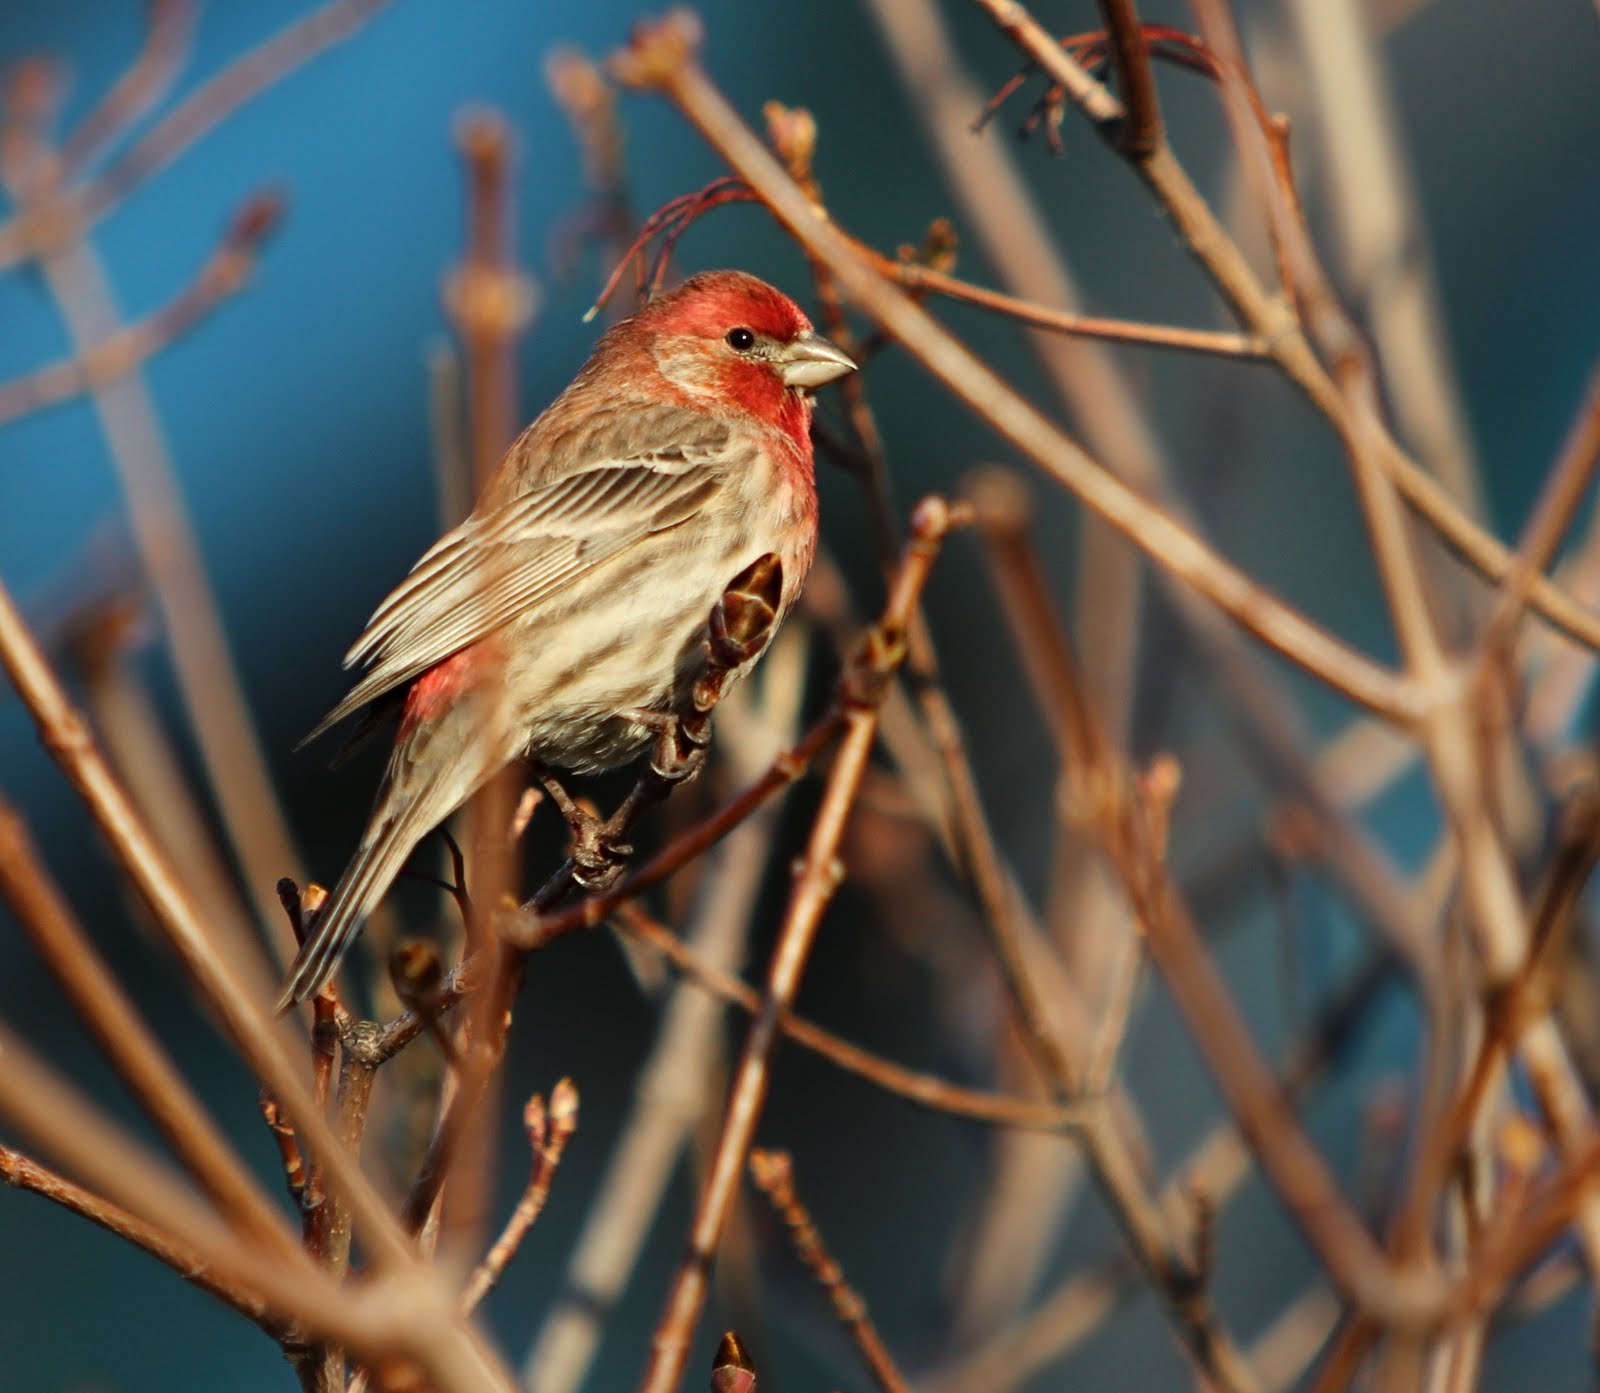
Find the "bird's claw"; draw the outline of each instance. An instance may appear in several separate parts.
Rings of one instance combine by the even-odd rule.
[[[674,786],[694,778],[704,766],[709,748],[709,722],[704,716],[677,720],[659,734],[650,762],[651,773],[665,784]]]
[[[597,822],[593,824],[596,836],[584,841],[575,833],[573,845],[569,855],[573,867],[572,874],[573,881],[586,892],[603,892],[616,884],[624,872],[633,848],[630,844],[611,842],[605,838],[606,826]]]
[[[696,776],[704,766],[710,739],[710,721],[707,715],[697,713],[686,716],[671,712],[640,710],[630,714],[637,723],[655,731],[656,737],[649,764],[650,773],[665,785],[675,786]]]

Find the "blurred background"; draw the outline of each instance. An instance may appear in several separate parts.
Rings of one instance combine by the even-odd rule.
[[[218,605],[229,649],[304,875],[331,881],[354,842],[376,779],[372,757],[330,773],[325,748],[295,755],[294,744],[344,689],[338,659],[368,613],[442,526],[429,364],[451,340],[440,289],[465,242],[465,175],[453,132],[464,109],[492,105],[514,132],[513,245],[535,288],[535,311],[519,353],[521,416],[528,419],[573,375],[597,332],[583,321],[613,255],[595,241],[579,146],[544,77],[558,43],[605,55],[639,12],[615,0],[572,6],[391,0],[354,34],[259,96],[138,187],[92,230],[93,260],[126,321],[150,315],[193,279],[243,201],[265,186],[285,200],[247,286],[149,362],[141,376]],[[1498,536],[1515,537],[1600,350],[1600,32],[1589,0],[1367,0],[1415,214],[1408,254],[1430,269],[1465,427],[1481,466],[1484,515]],[[804,1193],[890,1342],[911,1369],[943,1369],[1115,1241],[1102,1205],[1042,1178],[1034,1235],[1007,1278],[976,1276],[973,1238],[1003,1146],[993,1133],[889,1101],[792,1049],[782,1053],[762,1140],[793,1149]],[[1394,650],[1337,441],[1270,369],[1114,348],[1148,428],[1168,453],[1177,486],[1223,552],[1345,637],[1388,659]],[[1174,863],[1206,891],[1196,906],[1268,1049],[1279,1048],[1366,939],[1344,907],[1262,835],[1263,796],[1226,740],[1205,679],[1158,595],[1141,616],[1128,740],[1139,758],[1172,750],[1186,768],[1173,831]],[[0,1385],[15,1390],[283,1389],[293,1377],[262,1335],[128,1248],[32,1196],[0,1193]],[[751,120],[770,97],[812,109],[820,126],[817,171],[836,218],[881,250],[919,241],[935,216],[967,227],[922,118],[940,79],[903,80],[872,5],[705,5],[707,68]],[[95,408],[80,400],[0,423],[0,574],[84,692],[83,616],[125,604],[112,661],[170,734],[183,772],[204,787],[159,621],[142,598],[122,488]],[[852,878],[826,922],[802,1008],[853,1039],[950,1076],[990,1083],[998,1008],[955,882],[933,855],[866,827],[852,845]],[[514,1361],[538,1332],[631,1099],[660,1009],[609,938],[595,934],[538,958],[520,1002],[505,1108],[570,1074],[582,1089],[582,1119],[547,1212],[487,1310]],[[0,793],[20,807],[80,913],[235,1141],[270,1179],[275,1162],[251,1080],[219,1042],[122,891],[92,830],[9,691],[0,693]],[[970,140],[970,159],[1013,157],[1091,312],[1200,326],[1226,321],[1128,171],[1069,113],[1063,157],[1013,140],[1026,100]],[[996,615],[976,544],[959,540],[938,568],[928,607],[997,835],[1036,902],[1051,891],[1053,758]],[[1417,1043],[1411,998],[1396,988],[1365,1013],[1306,1110],[1312,1132],[1358,1196]],[[846,1343],[770,1223],[757,1222],[745,1289],[765,1390],[865,1386]],[[67,129],[118,78],[145,39],[145,7],[133,0],[10,1],[0,8],[0,65],[43,56],[56,66]],[[901,510],[1005,452],[891,349],[867,369]],[[1214,1096],[1159,987],[1141,994],[1122,1064],[1164,1163],[1183,1155],[1217,1111]],[[1252,1181],[1220,1220],[1218,1305],[1245,1337],[1265,1328],[1311,1267],[1273,1198]],[[0,1014],[136,1130],[141,1121],[10,923],[0,916]],[[1147,1292],[1023,1388],[1183,1387],[1192,1377]],[[637,1376],[686,1222],[694,1163],[686,1163],[606,1334],[588,1388],[620,1388]],[[662,102],[624,96],[626,193],[636,216],[722,173],[715,160]],[[1484,1387],[1589,1387],[1588,1301],[1579,1289],[1495,1342]],[[676,271],[739,265],[814,303],[805,261],[753,207],[712,215],[680,244]],[[0,384],[71,355],[73,340],[48,280],[26,262],[0,271]],[[313,7],[258,0],[202,5],[176,99]],[[1221,208],[1239,202],[1215,99],[1204,82],[1167,71],[1161,84],[1178,152]],[[1265,0],[1239,9],[1269,101],[1297,114],[1315,103],[1296,7]],[[866,615],[881,601],[868,527],[853,481],[821,459],[825,542]],[[1401,866],[1413,870],[1439,826],[1416,776],[1402,777],[1361,814]],[[1009,378],[1059,414],[1039,361],[1015,326],[958,307],[938,311]],[[1347,289],[1327,131],[1296,120],[1298,169],[1325,252]],[[976,88],[990,92],[1015,71],[1014,53],[972,7],[931,4]],[[1064,608],[1082,604],[1076,508],[1040,481],[1038,530]],[[814,795],[803,787],[787,805],[754,924],[758,965]],[[1332,736],[1352,713],[1291,675],[1313,730]],[[1056,33],[1096,26],[1093,5],[1036,5]],[[522,1185],[521,1141],[512,1126],[499,1169],[505,1206]],[[825,701],[832,657],[816,637],[806,710]],[[536,866],[558,856],[560,827],[543,813],[531,833]],[[396,897],[406,922],[423,928],[438,899],[412,886]],[[1584,693],[1567,705],[1559,739],[1581,745],[1589,711]],[[996,284],[982,245],[963,237],[961,273]],[[1183,5],[1147,4],[1145,19],[1193,27]]]

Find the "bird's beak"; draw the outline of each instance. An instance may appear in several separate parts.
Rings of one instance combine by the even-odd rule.
[[[856,370],[857,366],[846,354],[826,339],[813,332],[808,332],[784,347],[773,359],[779,375],[787,387],[801,389],[816,388]]]

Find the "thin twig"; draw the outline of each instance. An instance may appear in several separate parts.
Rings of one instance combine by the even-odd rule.
[[[190,0],[149,0],[145,22],[145,42],[133,63],[61,143],[60,176],[66,181],[101,156],[160,104],[181,70],[193,40],[197,6]]]
[[[1057,625],[1035,604],[1005,607],[1009,619],[1034,618],[1032,627],[1017,630],[1018,647],[1037,668],[1035,688],[1040,707],[1061,742],[1062,764],[1081,771],[1086,818],[1098,826],[1110,861],[1144,927],[1146,941],[1237,1119],[1288,1206],[1348,1290],[1360,1283],[1364,1299],[1392,1306],[1395,1314],[1416,1320],[1419,1308],[1437,1309],[1438,1297],[1425,1290],[1413,1291],[1397,1281],[1370,1237],[1350,1211],[1326,1167],[1299,1128],[1254,1047],[1171,882],[1163,860],[1163,820],[1152,816],[1146,791],[1101,732],[1083,696],[1069,648]]]
[[[1389,82],[1379,32],[1357,0],[1292,0],[1288,7],[1299,36],[1298,48],[1316,107],[1316,133],[1325,151],[1330,210],[1347,280],[1373,336],[1400,427],[1423,465],[1436,475],[1469,517],[1483,517],[1482,484],[1454,370],[1424,225]]]
[[[118,379],[91,384],[91,396],[123,491],[131,532],[151,588],[177,674],[179,690],[229,840],[241,866],[245,895],[255,908],[258,926],[280,923],[268,888],[282,875],[297,873],[294,843],[281,810],[182,493],[153,398],[141,373],[132,367]],[[68,221],[54,227],[52,247],[39,266],[78,356],[116,338],[123,327],[107,272],[81,225]],[[26,214],[49,198],[31,185],[18,185],[13,171],[10,190]],[[247,208],[246,230],[260,221]],[[272,936],[271,947],[283,948],[282,937]]]
[[[457,123],[457,143],[467,174],[466,248],[445,286],[444,302],[462,346],[468,444],[473,496],[482,502],[518,426],[517,349],[536,306],[532,282],[515,259],[513,142],[506,118],[490,108],[467,112]],[[439,1125],[414,1199],[431,1188],[441,1204],[446,1246],[463,1266],[481,1247],[488,1217],[489,1157],[494,1155],[498,1092],[497,1065],[504,1052],[510,1024],[510,1005],[520,981],[517,959],[494,939],[492,915],[466,919],[467,950],[485,950],[493,965],[488,988],[478,993],[465,1020],[459,1020]],[[517,890],[510,830],[520,790],[518,771],[506,768],[489,781],[469,802],[464,818],[478,904],[497,907]],[[428,1215],[407,1207],[407,1226],[417,1232]],[[472,1165],[451,1166],[458,1154],[472,1158]]]
[[[0,799],[0,893],[107,1058],[231,1226],[267,1251],[282,1254],[295,1249],[295,1242],[273,1206],[152,1035],[45,870],[20,815]]]
[[[210,1269],[197,1253],[158,1227],[9,1147],[0,1144],[0,1182],[40,1196],[97,1225],[156,1258],[186,1280],[261,1326],[276,1339],[287,1333],[284,1319],[273,1312],[257,1291],[224,1279]]]
[[[787,1152],[757,1149],[749,1154],[749,1171],[754,1184],[763,1193],[786,1228],[797,1256],[821,1287],[837,1317],[857,1347],[881,1393],[910,1393],[909,1386],[874,1326],[864,1301],[850,1284],[795,1191],[792,1160]]]
[[[1508,654],[1513,629],[1528,600],[1533,580],[1549,566],[1581,507],[1600,461],[1600,365],[1591,372],[1588,388],[1559,455],[1548,475],[1525,525],[1513,565],[1502,580],[1499,595],[1479,643],[1486,662],[1503,661]]]
[[[541,1096],[535,1095],[524,1110],[524,1122],[533,1156],[529,1180],[518,1203],[496,1242],[470,1277],[461,1297],[462,1310],[470,1314],[495,1286],[544,1208],[554,1176],[568,1141],[577,1128],[578,1092],[569,1080],[562,1079],[552,1091],[548,1111]]]
[[[936,1381],[937,1393],[981,1393],[1015,1387],[1082,1344],[1129,1299],[1143,1291],[1137,1267],[1120,1252],[1066,1278],[1030,1315],[993,1337]],[[1367,1018],[1396,974],[1397,963],[1391,954],[1374,954],[1333,991],[1304,1036],[1287,1051],[1281,1077],[1283,1090],[1297,1101],[1328,1074],[1360,1022]],[[1232,1121],[1218,1121],[1172,1168],[1158,1204],[1169,1213],[1196,1184],[1202,1186],[1219,1212],[1241,1191],[1252,1172],[1252,1154]]]
[[[52,195],[0,225],[0,271],[28,257],[45,258],[59,249],[62,239],[80,237],[131,193],[243,106],[329,48],[353,36],[389,0],[330,0],[235,60],[174,107],[123,154],[81,186]]]
[[[1171,152],[1164,145],[1135,164],[1136,171],[1170,217],[1182,241],[1247,328],[1267,341],[1280,368],[1332,423],[1343,415],[1338,386],[1310,349],[1291,306],[1267,293]],[[1438,482],[1412,462],[1386,432],[1379,431],[1374,443],[1377,454],[1410,505],[1427,519],[1453,549],[1491,581],[1501,581],[1513,562],[1511,551],[1467,517]],[[1014,0],[975,0],[1009,39],[1075,102],[1115,147],[1124,112],[1122,104]],[[1600,617],[1540,575],[1531,587],[1530,602],[1550,623],[1580,643],[1600,649]]]
[[[1255,335],[1106,318],[1057,309],[1017,296],[982,287],[916,261],[891,259],[852,239],[852,244],[886,276],[909,289],[924,291],[993,312],[1034,328],[1075,337],[1216,357],[1254,361],[1271,358],[1271,350],[1265,340]]]
[[[344,1343],[370,1357],[388,1359],[400,1355],[415,1360],[445,1393],[513,1393],[514,1383],[491,1352],[458,1317],[434,1276],[419,1267],[375,1273],[357,1288],[339,1287],[294,1247],[281,1257],[245,1244],[186,1189],[171,1171],[102,1116],[71,1084],[41,1064],[14,1033],[0,1025],[0,1112],[86,1185],[192,1252],[212,1279],[255,1292],[274,1314],[293,1321],[316,1336]]]
[[[1144,34],[1132,0],[1097,0],[1110,38],[1109,48],[1125,109],[1116,137],[1119,146],[1130,160],[1137,162],[1151,155],[1165,141],[1161,115]]]
[[[1071,1131],[1085,1122],[1086,1108],[1077,1105],[1045,1102],[966,1087],[894,1063],[800,1017],[785,1013],[777,1026],[790,1040],[879,1088],[935,1112],[1018,1129],[1054,1133]],[[630,904],[616,911],[617,926],[666,957],[686,979],[754,1016],[762,1009],[762,995],[735,976],[710,965],[667,928]]]
[[[1123,533],[1158,564],[1171,569],[1257,637],[1362,706],[1397,719],[1411,718],[1415,694],[1397,677],[1335,639],[1263,589],[1157,507],[1107,472],[902,292],[861,262],[841,235],[804,196],[693,61],[694,27],[680,16],[640,32],[633,47],[613,68],[628,83],[663,89],[810,254],[825,260],[851,298],[991,427],[1029,455]]]
[[[202,922],[53,674],[5,587],[0,583],[0,659],[34,721],[43,744],[85,804],[116,859],[150,909],[187,969],[223,1022],[231,1039],[329,1171],[332,1181],[356,1210],[366,1238],[378,1263],[408,1265],[408,1252],[391,1216],[347,1152],[335,1140],[262,1005],[267,984],[246,984],[233,966],[217,954]]]
[[[818,924],[838,883],[837,849],[870,754],[876,727],[876,701],[904,653],[904,632],[945,534],[961,520],[941,500],[927,499],[916,511],[905,559],[886,606],[882,626],[869,639],[880,651],[875,660],[883,672],[872,688],[857,691],[844,716],[845,732],[833,764],[771,963],[762,1011],[751,1027],[731,1091],[721,1137],[697,1206],[686,1258],[679,1269],[652,1344],[651,1361],[642,1386],[649,1393],[669,1393],[678,1383],[706,1293],[709,1271],[766,1096],[770,1053],[777,1038],[777,1017],[789,1008],[801,979]]]
[[[684,982],[668,994],[650,1053],[637,1074],[631,1113],[613,1148],[567,1265],[559,1296],[548,1309],[521,1365],[524,1382],[546,1393],[574,1393],[583,1385],[612,1313],[633,1272],[686,1145],[715,1103],[715,1081],[725,1070],[726,1026],[720,999]],[[706,856],[684,945],[697,965],[727,971],[743,963],[753,913],[772,855],[779,810],[770,806],[732,832]],[[792,739],[803,692],[807,635],[792,621],[774,640],[752,684],[741,686],[732,703],[719,706],[717,752],[736,785],[760,776],[772,752]]]
[[[277,195],[261,192],[248,199],[235,216],[216,251],[189,284],[162,308],[83,349],[77,357],[40,368],[0,386],[0,425],[91,392],[136,371],[245,288],[264,244],[280,217],[281,205]]]

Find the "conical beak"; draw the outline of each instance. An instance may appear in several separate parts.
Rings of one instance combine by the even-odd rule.
[[[808,332],[784,347],[774,360],[779,374],[785,385],[792,388],[812,389],[823,385],[856,370],[857,365],[844,352],[815,332]]]

